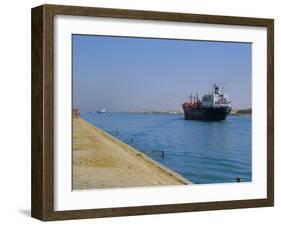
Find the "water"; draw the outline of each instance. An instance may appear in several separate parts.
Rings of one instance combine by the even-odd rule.
[[[251,181],[251,168],[252,164],[251,157],[251,116],[228,116],[225,121],[216,122],[188,121],[183,119],[183,115],[179,114],[117,113],[106,113],[104,114],[82,113],[81,117],[87,121],[102,129],[117,138],[126,143],[173,170],[195,183],[203,184],[208,183],[216,183],[235,182],[238,176],[244,181]]]

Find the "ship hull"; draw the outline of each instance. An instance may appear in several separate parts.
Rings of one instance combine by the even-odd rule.
[[[188,109],[184,109],[184,113],[186,121],[187,120],[197,120],[214,121],[218,121],[225,120],[228,114],[230,113],[231,109],[232,108],[226,107],[222,107],[218,108],[204,108]]]

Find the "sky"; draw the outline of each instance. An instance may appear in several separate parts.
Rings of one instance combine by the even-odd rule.
[[[181,110],[181,104],[187,100],[190,93],[198,93],[200,98],[209,92],[214,83],[224,88],[224,92],[229,94],[234,109],[251,108],[251,62],[252,48],[250,43],[215,42],[205,41],[160,39],[104,36],[86,35],[72,35],[73,106],[83,111],[95,111],[104,108],[110,111],[138,111],[149,110],[154,111]]]

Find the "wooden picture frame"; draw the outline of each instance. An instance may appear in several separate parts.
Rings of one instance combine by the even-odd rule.
[[[153,214],[195,211],[229,209],[257,207],[274,206],[274,23],[273,19],[269,19],[238,17],[176,13],[145,11],[119,9],[99,8],[70,6],[54,5],[43,5],[32,9],[32,118],[32,190],[31,213],[32,217],[45,221],[58,220],[90,218]],[[230,201],[205,202],[197,203],[184,203],[164,205],[143,206],[114,208],[82,209],[63,211],[54,211],[54,155],[53,151],[54,143],[54,74],[54,15],[62,15],[135,19],[145,20],[182,22],[227,25],[233,25],[263,27],[267,29],[267,198],[263,199],[254,199]]]

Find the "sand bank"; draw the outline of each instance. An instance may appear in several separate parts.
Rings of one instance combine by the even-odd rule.
[[[149,157],[94,126],[80,118],[73,118],[73,189],[113,188],[135,187],[144,186],[169,185],[176,185],[191,184],[191,182],[170,169],[151,159]]]

